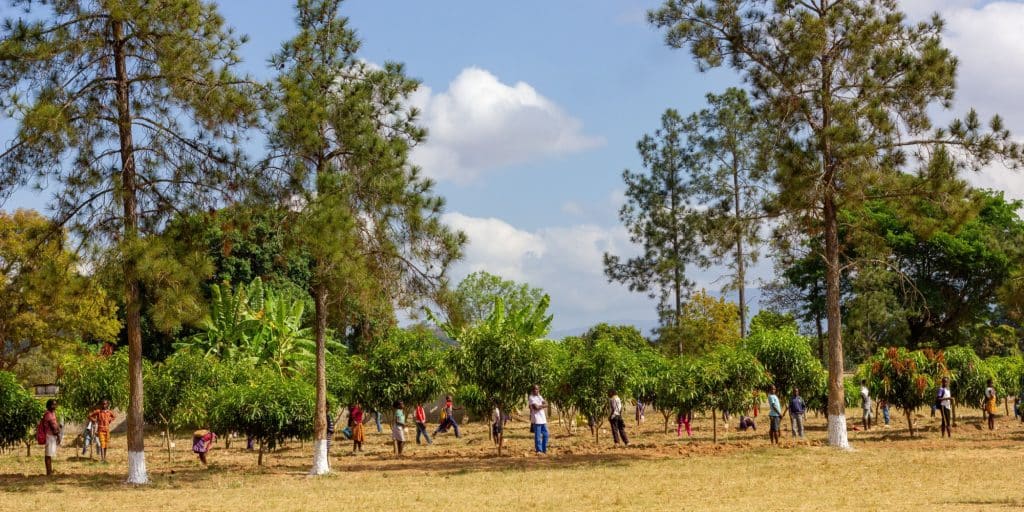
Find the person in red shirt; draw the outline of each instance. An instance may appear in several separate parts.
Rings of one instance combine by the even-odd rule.
[[[46,411],[42,418],[43,428],[46,436],[45,447],[45,456],[44,460],[47,477],[53,475],[52,459],[56,456],[60,441],[61,428],[55,414],[57,407],[57,401],[54,399],[49,399],[46,403]]]
[[[93,411],[89,414],[88,419],[96,424],[97,437],[100,449],[99,450],[102,462],[106,462],[106,457],[110,434],[110,425],[116,417],[115,413],[109,409],[110,405],[109,400],[103,400],[100,405],[100,408]]]
[[[350,418],[352,426],[353,454],[357,451],[361,452],[363,451],[362,447],[364,440],[364,431],[363,426],[364,414],[358,402],[353,404],[350,413]]]
[[[431,438],[427,431],[426,420],[426,415],[422,403],[416,405],[414,416],[417,431],[416,434],[416,442],[419,446],[420,442],[421,436],[425,438],[428,445],[432,444]]]

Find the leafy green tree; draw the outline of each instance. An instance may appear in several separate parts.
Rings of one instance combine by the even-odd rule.
[[[883,348],[862,364],[857,373],[858,378],[866,380],[871,394],[904,411],[907,420],[910,436],[915,435],[911,415],[913,410],[933,403],[938,380],[945,372],[945,364],[942,354],[929,351],[910,351],[901,347]]]
[[[690,130],[700,149],[697,161],[691,171],[691,180],[696,190],[697,200],[707,208],[698,209],[697,220],[700,234],[710,256],[708,263],[724,264],[732,273],[725,290],[737,290],[741,338],[747,336],[747,309],[746,296],[747,266],[757,262],[757,250],[762,243],[761,230],[765,215],[762,205],[770,189],[770,172],[761,145],[768,143],[770,138],[765,122],[751,104],[744,89],[730,88],[720,95],[708,94],[709,107],[692,116]]]
[[[60,391],[58,397],[64,413],[73,420],[84,420],[90,411],[97,407],[102,400],[110,400],[111,407],[123,410],[130,401],[128,382],[129,355],[126,350],[119,350],[109,357],[95,355],[73,356],[66,357],[62,363],[63,374],[58,381]],[[148,374],[149,362],[145,366]]]
[[[950,391],[954,399],[952,412],[954,425],[957,417],[956,413],[958,404],[980,405],[984,397],[988,378],[996,379],[996,372],[991,368],[969,347],[958,346],[946,348],[943,352],[944,361],[950,380]],[[1002,390],[997,388],[999,396],[1003,395]]]
[[[205,427],[209,425],[209,412],[212,396],[219,387],[232,383],[232,373],[237,373],[241,366],[233,372],[222,366],[216,359],[208,357],[196,351],[185,349],[175,353],[162,362],[153,365],[146,373],[144,377],[147,394],[147,404],[145,415],[146,422],[163,427],[169,461],[171,457],[171,439],[174,431],[186,427]]]
[[[672,326],[664,326],[660,328],[660,343],[663,349],[679,348],[679,354],[699,355],[711,352],[716,346],[734,344],[740,339],[739,310],[736,304],[728,301],[724,298],[715,298],[703,290],[692,295],[682,308],[676,324]]]
[[[573,407],[585,416],[591,424],[596,443],[599,439],[599,427],[608,411],[608,392],[614,389],[623,396],[630,396],[634,379],[640,370],[635,352],[607,337],[599,337],[593,340],[581,338],[567,338],[564,342],[569,353],[569,367],[567,371],[567,380],[570,391],[569,401]]]
[[[94,247],[109,242],[121,264],[126,335],[129,347],[131,401],[128,405],[129,484],[147,483],[144,454],[141,323],[141,286],[144,265],[187,276],[191,271],[171,259],[146,259],[140,240],[159,230],[170,213],[207,205],[209,199],[224,199],[238,183],[225,171],[234,167],[235,127],[251,124],[253,108],[245,81],[233,73],[241,40],[226,27],[214,4],[196,0],[182,0],[171,3],[130,0],[115,3],[88,1],[37,2],[29,0],[13,0],[13,7],[25,13],[5,20],[0,33],[0,112],[17,123],[16,136],[0,155],[0,182],[19,185],[30,183],[56,188],[53,208],[60,226],[71,225],[81,240]]]
[[[252,437],[258,442],[258,465],[262,465],[265,450],[274,449],[283,441],[290,438],[308,439],[312,436],[315,410],[315,390],[312,385],[299,379],[290,378],[268,369],[251,372],[248,382],[220,387],[211,399],[210,424],[212,429],[223,433],[236,432]]]
[[[502,299],[498,298],[491,313],[484,321],[477,324],[456,329],[448,323],[441,326],[448,336],[458,342],[458,347],[453,354],[453,364],[461,384],[474,386],[487,402],[496,401],[503,410],[510,411],[517,410],[525,404],[527,393],[532,385],[550,381],[545,372],[552,363],[547,359],[554,354],[542,339],[548,333],[552,317],[546,313],[550,300],[546,294],[538,303],[523,306],[506,312]]]
[[[31,442],[25,440],[30,436],[30,430],[40,419],[44,413],[44,409],[41,403],[33,397],[31,393],[22,387],[14,374],[4,371],[0,371],[0,401],[3,405],[0,409],[0,448],[8,448],[24,441],[30,450]]]
[[[759,102],[762,119],[776,130],[772,137],[778,192],[772,204],[798,238],[821,236],[823,246],[813,248],[825,263],[826,320],[829,327],[829,446],[848,447],[842,400],[843,347],[841,338],[840,281],[843,268],[839,238],[839,212],[878,194],[892,196],[937,193],[961,167],[979,168],[998,157],[1015,168],[1021,164],[1021,151],[997,116],[986,129],[973,111],[947,128],[935,130],[930,116],[934,106],[950,107],[955,90],[956,59],[941,42],[942,21],[937,17],[918,24],[907,23],[895,0],[834,2],[828,0],[793,2],[666,0],[659,9],[649,12],[650,23],[664,30],[669,47],[688,48],[702,70],[726,64],[739,72]],[[912,170],[916,162],[924,162],[919,171],[928,187],[921,191],[885,186],[895,175]]]
[[[317,408],[315,430],[313,474],[328,473],[326,445],[326,381],[325,358],[329,317],[332,310],[342,333],[356,327],[367,344],[373,337],[372,324],[377,323],[377,332],[395,323],[393,305],[412,306],[434,295],[442,286],[445,269],[460,253],[465,236],[451,231],[440,220],[444,201],[432,193],[433,184],[408,162],[409,149],[424,140],[425,132],[415,124],[418,112],[408,107],[408,98],[419,84],[406,76],[401,64],[389,63],[375,69],[356,56],[361,42],[339,11],[341,0],[297,0],[298,35],[286,42],[270,62],[278,72],[270,88],[267,108],[270,116],[268,171],[280,175],[281,191],[269,186],[274,201],[283,196],[291,202],[290,245],[304,252],[310,260],[310,292],[314,300]]]
[[[705,410],[710,407],[708,400],[710,389],[706,387],[711,381],[703,377],[703,360],[695,357],[683,355],[672,359],[666,359],[668,366],[667,370],[659,375],[657,382],[655,405],[663,415],[665,433],[669,433],[669,422],[673,413],[677,414]],[[715,433],[717,434],[717,420],[712,419],[715,424]]]
[[[995,356],[984,359],[984,362],[995,375],[995,381],[997,385],[997,390],[1004,399],[1004,405],[1006,409],[1006,414],[1009,415],[1009,396],[1014,396],[1016,402],[1024,387],[1024,359],[1019,355],[1011,356]],[[1020,406],[1022,404],[1018,403],[1016,405]]]
[[[665,426],[667,433],[668,416],[674,409],[673,404],[661,393],[666,380],[672,378],[672,361],[661,352],[650,348],[643,348],[634,352],[637,367],[632,377],[631,388],[632,396],[638,401],[652,406],[662,412],[665,417]],[[636,431],[637,436],[642,432],[638,423]]]
[[[798,325],[796,319],[793,314],[780,312],[770,309],[762,309],[751,319],[749,328],[750,332],[755,333],[761,330],[768,330],[789,329],[798,330]]]
[[[776,329],[754,329],[748,338],[742,343],[743,347],[757,358],[766,370],[772,383],[776,386],[780,395],[788,395],[796,388],[812,393],[824,385],[826,378],[826,372],[821,362],[812,354],[810,339],[800,335],[793,326]]]
[[[11,214],[0,211],[0,370],[14,370],[23,358],[30,355],[41,355],[50,379],[55,379],[60,353],[74,349],[80,340],[111,341],[115,339],[120,328],[114,305],[103,288],[94,280],[80,274],[77,270],[79,260],[65,248],[68,242],[63,230],[35,211],[19,210]]]
[[[544,294],[542,289],[523,283],[518,283],[484,271],[476,271],[463,278],[451,294],[448,310],[449,322],[455,325],[472,324],[483,320],[489,315],[494,306],[495,299],[501,297],[507,311],[539,302]]]
[[[702,357],[692,370],[697,373],[695,389],[707,393],[699,400],[703,407],[710,410],[713,420],[713,439],[717,444],[717,429],[716,410],[736,414],[744,413],[749,407],[754,393],[765,388],[772,380],[762,364],[754,355],[741,347],[726,345],[721,345]]]
[[[365,353],[352,356],[351,363],[355,378],[356,394],[362,403],[376,410],[383,411],[392,410],[392,404],[400,399],[410,405],[431,402],[453,385],[453,376],[448,363],[448,350],[432,331],[424,328],[400,329],[396,328],[384,338],[377,341]]]
[[[693,283],[686,278],[686,265],[697,262],[699,254],[697,225],[694,220],[696,212],[690,204],[692,193],[686,173],[694,164],[697,147],[686,135],[687,122],[676,110],[668,110],[662,117],[662,127],[652,135],[645,135],[637,145],[645,172],[623,171],[626,201],[619,211],[619,218],[629,232],[631,242],[642,246],[641,254],[623,261],[621,257],[606,252],[603,259],[605,273],[609,280],[626,284],[630,291],[639,292],[657,299],[661,327],[678,327],[679,317]],[[678,338],[677,353],[683,353],[682,338]]]

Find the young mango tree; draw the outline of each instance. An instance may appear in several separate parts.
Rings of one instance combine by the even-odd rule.
[[[599,435],[602,418],[608,411],[608,392],[614,390],[626,396],[630,394],[634,377],[640,370],[637,358],[633,351],[609,338],[602,337],[592,341],[582,338],[572,338],[565,340],[570,356],[567,382],[570,390],[569,402],[588,419],[595,441],[599,443]]]
[[[44,407],[30,392],[22,387],[13,373],[0,370],[0,404],[4,404],[0,409],[0,449],[5,449],[13,446],[20,442],[24,442],[27,449],[26,456],[31,456],[31,446],[35,441],[29,439],[31,429],[40,419],[44,412]]]
[[[944,363],[940,355],[930,351],[910,351],[901,347],[881,348],[877,353],[862,364],[858,372],[858,377],[867,381],[869,389],[873,395],[902,410],[906,416],[910,437],[914,435],[913,421],[911,415],[913,410],[932,403],[935,396],[936,380],[944,374]]]
[[[59,389],[58,399],[65,414],[71,419],[80,421],[85,420],[89,412],[98,406],[102,400],[109,400],[112,408],[123,410],[128,404],[129,398],[128,375],[129,367],[128,363],[129,355],[127,350],[119,350],[109,357],[86,355],[81,357],[69,356],[62,361],[63,374],[58,381]],[[150,371],[148,361],[144,366],[144,374]]]
[[[172,435],[175,430],[188,426],[199,427],[207,427],[209,422],[208,414],[213,394],[220,386],[231,382],[230,377],[215,358],[206,357],[197,351],[189,350],[179,350],[161,363],[154,365],[144,375],[144,384],[147,391],[147,405],[143,414],[148,423],[162,426],[165,437],[168,460],[172,458]]]
[[[736,414],[745,412],[750,405],[752,395],[757,391],[766,387],[771,381],[769,375],[759,360],[750,352],[740,347],[721,345],[702,358],[695,369],[697,373],[697,388],[706,392],[706,400],[702,404],[711,411],[713,422],[713,441],[717,444],[717,429],[716,410]]]
[[[666,371],[658,376],[656,384],[656,397],[655,404],[662,413],[664,418],[664,432],[668,433],[671,413],[683,414],[706,409],[708,405],[709,390],[704,387],[709,381],[703,378],[703,360],[688,356],[680,356],[666,361],[667,365]]]
[[[989,378],[995,379],[995,372],[976,354],[972,348],[965,346],[956,346],[947,348],[943,352],[946,367],[950,381],[950,391],[954,399],[951,412],[953,424],[956,427],[958,407],[959,404],[971,404],[978,405],[983,399]]]
[[[670,378],[672,370],[672,361],[662,353],[651,348],[644,347],[634,353],[636,358],[637,368],[632,380],[632,395],[638,403],[642,403],[652,406],[661,412],[665,420],[665,429],[667,433],[669,416],[674,410],[670,402],[665,404],[660,393],[661,387],[666,380]],[[639,421],[636,426],[635,435],[639,435],[641,431]]]
[[[794,388],[799,388],[809,394],[813,393],[824,385],[827,377],[826,371],[818,358],[812,353],[810,340],[799,334],[794,325],[772,329],[754,328],[748,338],[741,345],[760,361],[770,376],[771,382],[775,384],[780,395],[785,396],[791,394]]]
[[[307,439],[313,435],[313,417],[316,410],[315,389],[311,384],[300,379],[289,378],[269,369],[257,369],[249,373],[249,382],[221,387],[211,398],[210,425],[212,429],[223,433],[236,432],[253,437],[258,443],[258,465],[262,467],[264,451],[274,448],[286,439],[292,438]]]
[[[1010,415],[1009,406],[1009,398],[1012,393],[1015,397],[1015,408],[1020,407],[1019,398],[1021,393],[1024,388],[1024,358],[1018,355],[1016,356],[995,356],[987,358],[983,362],[994,372],[997,389],[1003,396],[1007,415]]]

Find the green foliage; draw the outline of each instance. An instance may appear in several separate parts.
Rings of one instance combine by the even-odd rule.
[[[696,388],[707,391],[704,403],[704,408],[738,414],[745,412],[749,407],[755,392],[764,388],[772,381],[761,362],[751,353],[740,347],[724,345],[715,349],[702,358],[696,366],[699,382]]]
[[[448,349],[429,329],[399,329],[395,328],[384,338],[377,341],[365,352],[351,357],[351,366],[355,379],[355,395],[364,404],[372,409],[383,411],[391,409],[394,402],[400,400],[410,405],[432,402],[442,393],[451,389],[453,378],[448,361]]]
[[[659,332],[659,342],[663,350],[676,354],[700,355],[708,353],[719,346],[734,344],[740,339],[739,310],[736,304],[728,301],[724,298],[714,298],[702,290],[693,295],[683,306],[675,325],[660,327]]]
[[[223,433],[234,432],[254,437],[260,445],[260,465],[264,448],[274,449],[277,444],[289,438],[307,439],[312,436],[315,407],[315,391],[312,385],[301,380],[286,377],[277,372],[267,369],[258,369],[250,373],[248,382],[223,386],[211,398],[210,425],[214,431]]]
[[[587,330],[581,337],[591,343],[599,339],[606,339],[615,344],[636,352],[651,348],[651,344],[647,341],[636,327],[629,325],[612,325],[604,323],[600,323]]]
[[[463,278],[451,295],[448,310],[449,322],[457,326],[472,324],[483,320],[491,313],[496,299],[501,297],[507,312],[538,303],[545,294],[542,289],[518,283],[484,271],[476,271]]]
[[[473,385],[489,400],[495,400],[504,410],[516,410],[524,404],[530,386],[547,381],[545,371],[552,366],[549,357],[555,354],[540,339],[547,334],[552,317],[546,313],[550,298],[545,295],[538,303],[512,309],[507,312],[501,299],[496,299],[495,308],[483,322],[456,330],[450,323],[441,326],[449,336],[459,342],[459,347],[453,354],[454,364],[462,385]]]
[[[608,411],[608,391],[615,390],[623,397],[631,396],[634,379],[641,370],[635,353],[627,347],[620,345],[612,337],[599,337],[593,341],[583,338],[568,338],[563,341],[567,346],[569,354],[569,367],[567,373],[567,381],[570,390],[569,404],[595,423],[600,423],[601,416]]]
[[[682,412],[703,410],[712,407],[708,399],[712,390],[706,386],[713,384],[711,380],[704,377],[703,370],[704,360],[688,356],[681,356],[671,360],[667,360],[668,364],[667,370],[657,382],[657,393],[655,401],[655,406],[664,411]]]
[[[862,364],[857,373],[858,378],[866,380],[872,396],[885,400],[891,405],[903,410],[906,416],[911,435],[913,435],[913,427],[910,414],[913,410],[934,403],[939,378],[946,373],[943,354],[930,351],[912,351],[899,347],[892,347],[880,350]]]
[[[985,365],[993,375],[996,386],[997,392],[1000,396],[1008,396],[1019,395],[1024,389],[1024,359],[1019,354],[1014,356],[990,357],[984,360]]]
[[[35,426],[42,416],[45,410],[42,404],[33,397],[31,393],[19,384],[15,375],[9,372],[0,371],[0,404],[4,404],[0,408],[0,448],[6,448],[24,441],[30,434],[30,429]]]
[[[205,427],[209,425],[209,415],[212,397],[219,387],[230,384],[234,381],[240,380],[244,372],[252,370],[235,361],[229,366],[220,364],[215,358],[211,358],[192,350],[185,349],[177,352],[162,362],[153,365],[145,375],[146,403],[145,418],[148,423],[160,425],[170,431],[186,427]]]
[[[969,347],[957,346],[947,348],[943,352],[946,367],[950,381],[950,391],[957,403],[970,404],[979,404],[984,397],[988,379],[996,377],[995,372]]]
[[[19,210],[11,214],[0,211],[0,280],[0,370],[17,370],[22,379],[28,378],[28,368],[16,366],[21,359],[31,356],[39,368],[35,373],[42,378],[29,384],[55,381],[58,359],[65,351],[76,350],[79,340],[114,341],[120,328],[114,303],[96,280],[80,275],[77,269],[80,262],[66,247],[68,242],[63,230],[35,211]]]
[[[790,329],[797,330],[798,327],[796,319],[792,313],[785,313],[767,309],[762,309],[751,319],[749,329],[752,334],[762,330],[769,330]]]
[[[827,375],[820,361],[813,354],[810,347],[811,341],[797,332],[794,326],[783,327],[784,328],[770,330],[762,328],[752,329],[751,335],[742,343],[743,347],[757,358],[764,366],[772,381],[777,387],[780,395],[788,395],[797,387],[809,394],[825,385]]]
[[[128,404],[128,351],[122,349],[107,357],[92,355],[66,357],[62,362],[63,374],[58,381],[60,388],[58,398],[63,409],[70,419],[81,421],[104,399],[109,400],[112,408],[125,409]],[[149,371],[149,362],[144,362],[143,374]]]

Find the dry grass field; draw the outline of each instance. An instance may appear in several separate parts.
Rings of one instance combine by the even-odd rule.
[[[433,446],[410,446],[404,458],[392,456],[389,436],[369,428],[366,454],[352,456],[348,444],[339,440],[332,448],[333,475],[317,478],[305,476],[311,457],[308,444],[290,443],[265,457],[265,466],[256,467],[256,453],[244,451],[244,440],[235,440],[227,450],[220,441],[210,455],[210,468],[202,468],[189,450],[189,440],[178,438],[171,462],[158,448],[160,436],[150,438],[146,457],[153,485],[137,489],[123,484],[126,462],[124,435],[114,435],[108,464],[78,457],[73,447],[65,446],[55,464],[59,474],[52,478],[42,476],[41,450],[34,448],[31,458],[22,449],[0,455],[0,511],[98,510],[103,512],[142,511],[303,511],[340,509],[495,510],[728,510],[1005,510],[1024,507],[1024,491],[1021,484],[1024,425],[1002,416],[994,433],[982,428],[979,411],[967,411],[950,441],[938,438],[938,420],[925,414],[915,416],[920,436],[910,440],[903,417],[894,416],[893,425],[866,432],[850,431],[853,452],[843,453],[824,447],[824,418],[809,417],[809,440],[795,443],[786,431],[782,447],[773,448],[768,444],[765,418],[760,418],[757,433],[729,431],[716,446],[711,441],[711,420],[697,417],[693,439],[663,433],[660,414],[653,413],[629,448],[614,448],[606,431],[597,446],[584,429],[573,436],[554,423],[549,456],[532,456],[532,438],[522,422],[508,425],[507,454],[497,458],[482,423],[467,424],[462,440],[443,433]]]

